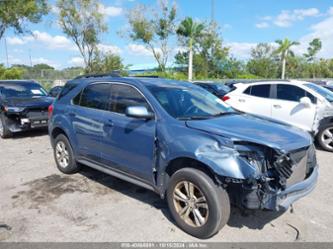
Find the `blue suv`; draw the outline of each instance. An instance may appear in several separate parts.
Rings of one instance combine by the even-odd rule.
[[[231,204],[247,209],[285,210],[295,201],[311,192],[315,186],[318,175],[318,170],[314,146],[310,135],[298,129],[265,119],[235,111],[218,98],[200,87],[190,83],[154,78],[136,78],[105,75],[95,76],[82,76],[68,82],[54,103],[49,109],[49,132],[57,166],[60,171],[67,174],[75,173],[84,165],[120,178],[156,192],[167,201],[172,216],[181,229],[198,238],[207,238],[217,233],[228,221]]]

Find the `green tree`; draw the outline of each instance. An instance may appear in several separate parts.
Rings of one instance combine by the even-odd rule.
[[[59,17],[59,23],[64,32],[67,36],[73,40],[83,58],[87,73],[90,72],[92,67],[92,62],[94,54],[97,50],[97,45],[99,42],[99,35],[107,30],[102,14],[98,10],[100,6],[98,0],[57,0],[57,6],[60,10]]]
[[[192,21],[194,20],[190,17],[186,17],[180,24],[177,30],[177,33],[180,38],[183,42],[188,48],[189,57],[188,64],[188,80],[192,82],[193,76],[193,48],[198,41],[198,40],[203,34],[204,28],[205,30],[205,26],[203,23]]]
[[[13,79],[21,79],[23,74],[23,70],[19,68],[15,67],[10,68],[6,68],[2,65],[4,64],[0,64],[0,80]]]
[[[276,56],[274,54],[274,50],[273,46],[267,43],[259,43],[256,47],[251,50],[251,57],[249,61],[247,63],[247,69],[251,74],[264,78],[276,78],[278,77],[277,72],[278,74],[278,64]]]
[[[124,74],[125,67],[124,66],[120,57],[120,56],[109,53],[104,54],[97,51],[95,54],[92,65],[91,72],[92,73],[109,73],[113,71],[118,71],[123,74]]]
[[[130,28],[129,33],[129,38],[134,41],[142,43],[153,55],[158,65],[160,71],[165,72],[167,63],[169,59],[171,53],[170,44],[170,40],[172,36],[175,32],[176,10],[176,4],[169,5],[167,0],[160,0],[157,8],[152,10],[145,5],[137,5],[134,9],[130,10],[127,16]]]
[[[42,16],[48,13],[49,9],[47,4],[47,0],[0,0],[0,40],[8,28],[13,28],[16,33],[21,34],[28,31],[25,25],[28,22],[37,23],[41,21]]]
[[[315,57],[319,51],[320,51],[322,47],[322,43],[320,39],[319,38],[315,38],[309,43],[309,47],[307,49],[308,52],[305,54],[303,55],[307,58],[308,62],[313,62],[315,59]]]
[[[314,79],[316,76],[318,71],[320,71],[320,64],[318,63],[316,63],[316,56],[321,49],[322,47],[322,43],[320,39],[319,38],[315,38],[309,43],[309,47],[307,49],[307,53],[305,54],[304,55],[308,62],[309,64],[310,62],[311,68],[310,66],[311,75]]]
[[[281,79],[285,79],[286,68],[286,64],[288,57],[289,53],[292,57],[293,56],[293,52],[291,51],[291,47],[297,45],[299,45],[299,42],[291,41],[287,38],[283,39],[285,40],[277,40],[275,41],[279,46],[275,52],[275,53],[280,55],[282,67],[281,75]]]

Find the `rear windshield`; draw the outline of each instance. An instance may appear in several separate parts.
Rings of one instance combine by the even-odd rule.
[[[34,83],[21,83],[15,84],[9,83],[11,84],[0,84],[0,95],[5,98],[17,97],[19,98],[26,97],[30,98],[31,97],[36,97],[47,96],[47,91],[38,84]]]
[[[330,102],[333,102],[333,92],[332,92],[329,90],[323,87],[310,83],[306,84],[305,85],[319,94],[324,97],[324,98]]]

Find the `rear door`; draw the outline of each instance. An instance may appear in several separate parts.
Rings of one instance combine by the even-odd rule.
[[[275,84],[274,87],[274,95],[272,101],[272,118],[283,121],[292,125],[299,127],[308,131],[312,131],[314,121],[316,112],[316,98],[310,93],[296,85],[282,84]],[[309,97],[312,103],[309,107],[307,107],[300,103],[300,99],[304,97]]]
[[[149,111],[153,111],[150,105],[140,91],[133,86],[121,83],[112,83],[111,94],[110,111],[104,115],[104,123],[109,125],[104,127],[103,140],[103,145],[101,149],[101,159],[102,163],[128,173],[137,177],[151,182],[152,178],[152,172],[154,161],[155,135],[156,123],[155,119],[149,120],[139,119],[126,116],[125,113],[126,108],[130,106],[145,106]]]
[[[69,107],[68,111],[76,137],[80,156],[95,161],[99,161],[102,142],[104,123],[103,115],[106,111],[108,107],[108,103],[110,95],[110,84],[106,83],[96,83],[89,85],[78,95],[73,100],[73,105]]]
[[[233,101],[234,104],[231,104],[232,106],[241,111],[248,113],[265,116],[266,117],[271,117],[271,107],[270,103],[271,99],[270,100],[271,92],[271,84],[261,84],[259,85],[250,85],[244,90],[242,94],[235,96],[231,96],[231,99],[227,103]]]

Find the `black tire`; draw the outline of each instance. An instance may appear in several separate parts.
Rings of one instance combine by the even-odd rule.
[[[206,239],[217,233],[228,221],[230,214],[230,201],[227,192],[221,187],[217,186],[209,176],[202,171],[192,168],[184,168],[172,174],[167,190],[167,201],[171,213],[178,226],[187,233],[201,239]],[[174,201],[174,191],[176,187],[184,181],[190,182],[199,188],[206,200],[209,212],[205,223],[200,226],[193,226],[189,224],[178,214],[175,202]],[[194,217],[193,212],[191,217]]]
[[[7,122],[7,117],[2,113],[0,113],[0,135],[2,139],[3,137],[3,139],[12,137],[12,133],[8,128],[7,124],[6,120]]]
[[[72,147],[68,139],[65,135],[61,134],[57,136],[54,141],[54,156],[56,163],[58,169],[63,173],[68,174],[72,174],[77,173],[80,169],[80,165],[76,162]],[[64,145],[66,149],[68,156],[68,165],[66,166],[63,165],[61,160],[57,157],[57,152],[58,154],[57,147],[59,145]]]
[[[328,145],[324,143],[324,138],[328,138],[327,137],[325,134],[325,131],[326,133],[328,129],[329,130],[331,131],[331,134],[333,134],[333,123],[329,123],[331,124],[322,125],[324,126],[320,127],[320,130],[316,137],[316,140],[319,145],[322,149],[326,151],[333,152],[333,141]]]

